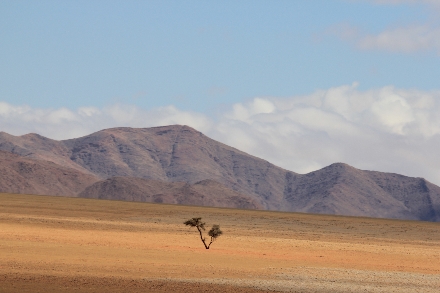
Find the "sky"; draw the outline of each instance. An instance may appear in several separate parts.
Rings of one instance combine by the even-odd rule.
[[[148,127],[175,124],[188,125],[217,140],[294,172],[307,173],[337,162],[343,162],[360,169],[397,173],[426,179],[440,186],[440,37],[440,0],[297,0],[172,1],[168,0],[146,1],[46,1],[0,0],[0,130],[15,135],[34,132],[53,139],[66,139],[83,136],[110,127]]]

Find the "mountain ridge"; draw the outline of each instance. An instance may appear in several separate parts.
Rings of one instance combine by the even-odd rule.
[[[273,210],[408,219],[417,220],[440,221],[440,188],[422,178],[416,178],[390,173],[360,170],[343,163],[335,163],[316,171],[305,174],[299,174],[276,166],[266,161],[216,141],[188,126],[172,125],[148,128],[135,128],[121,127],[106,129],[78,138],[58,141],[49,139],[37,134],[28,134],[21,136],[12,136],[4,132],[0,133],[0,150],[39,162],[51,162],[58,166],[53,172],[61,172],[59,168],[68,168],[91,178],[89,184],[81,190],[70,191],[69,196],[75,196],[127,200],[153,201],[159,198],[168,203],[211,205],[227,204],[221,195],[231,199],[229,207],[254,208]],[[208,189],[199,186],[204,180],[211,182]],[[161,196],[158,190],[162,188],[166,192]],[[108,186],[114,186],[112,191]],[[154,189],[155,193],[149,192]]]

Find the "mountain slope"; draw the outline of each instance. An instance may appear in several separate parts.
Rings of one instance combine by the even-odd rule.
[[[285,197],[293,210],[305,212],[363,216],[440,221],[440,188],[421,178],[412,178],[396,174],[359,170],[345,164],[338,163],[304,175],[294,176],[288,176],[288,184],[286,184]]]
[[[238,192],[251,195],[258,201],[264,200],[267,209],[283,209],[284,169],[277,167],[270,163],[213,140],[199,132],[187,126],[166,126],[142,129],[120,128],[106,129],[81,138],[61,142],[71,150],[71,160],[86,169],[103,178],[118,176],[128,176],[159,180],[169,182],[184,182],[193,183],[208,179],[218,182]]]
[[[263,209],[262,203],[258,203],[249,196],[235,192],[212,180],[205,180],[194,184],[190,184],[183,182],[167,182],[149,179],[126,177],[114,177],[94,183],[88,187],[78,195],[79,197],[116,200],[163,203],[223,207],[249,209]]]
[[[440,221],[440,188],[421,178],[413,178],[395,174],[360,170],[341,163],[334,164],[307,174],[298,174],[278,167],[270,163],[218,142],[187,126],[176,125],[141,129],[127,128],[106,129],[80,138],[61,141],[51,140],[35,134],[16,136],[0,133],[0,149],[33,159],[45,166],[43,162],[51,161],[55,164],[94,178],[88,186],[66,183],[65,194],[89,197],[128,200],[160,200],[171,203],[224,206],[229,201],[233,207],[258,208],[273,210],[406,219]],[[60,186],[53,190],[46,184],[47,195],[61,192]],[[59,177],[54,169],[44,176]],[[28,179],[15,184],[15,190]],[[3,177],[0,186],[7,186]]]
[[[99,180],[97,176],[86,174],[71,168],[60,166],[52,162],[45,161],[27,158],[4,151],[0,151],[0,172],[1,176],[0,185],[0,192],[52,195],[74,196],[88,186]]]
[[[37,134],[32,133],[20,136],[14,136],[0,131],[0,150],[10,152],[24,157],[36,159],[43,161],[49,161],[58,165],[74,169],[91,175],[95,175],[74,162],[70,158],[71,150],[62,143],[62,142],[50,139]]]

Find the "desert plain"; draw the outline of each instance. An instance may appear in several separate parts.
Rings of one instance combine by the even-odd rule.
[[[46,196],[11,194],[2,193],[0,197],[0,292],[440,292],[440,223],[276,212],[157,204]],[[209,229],[212,224],[219,224],[224,234],[215,241],[208,251],[204,248],[196,230],[185,226],[182,222],[193,217],[201,217]]]

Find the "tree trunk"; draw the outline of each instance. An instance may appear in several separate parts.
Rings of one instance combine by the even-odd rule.
[[[196,226],[199,232],[201,240],[203,243],[206,249],[209,249],[209,247],[212,242],[207,246],[205,240],[202,235],[202,232],[198,226]]]

